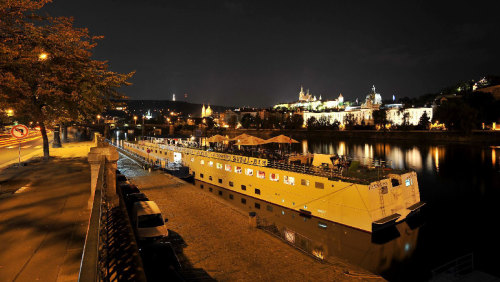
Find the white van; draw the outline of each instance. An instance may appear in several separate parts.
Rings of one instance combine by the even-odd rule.
[[[166,227],[165,222],[167,222],[167,219],[163,219],[161,212],[157,205],[154,201],[139,201],[134,204],[132,216],[132,223],[136,232],[139,241],[159,239],[163,238],[168,236],[168,231]]]

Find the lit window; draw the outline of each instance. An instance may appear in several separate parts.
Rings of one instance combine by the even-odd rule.
[[[257,178],[264,179],[265,177],[265,172],[263,171],[257,171]]]
[[[191,162],[194,162],[194,158],[191,158]]]
[[[273,181],[279,181],[279,174],[273,173],[271,173],[270,176],[270,180]]]
[[[201,160],[200,161],[201,166],[202,165],[206,164],[205,163],[203,159]]]
[[[217,163],[216,166],[217,169],[222,169],[223,167],[223,165],[219,163]]]
[[[286,176],[284,176],[284,183],[290,185],[295,185],[295,181],[294,177]]]
[[[242,172],[242,168],[240,166],[236,166],[235,169],[235,173],[237,173],[241,174]]]
[[[301,185],[305,186],[309,186],[309,180],[305,179],[301,179]]]
[[[209,161],[209,166],[212,167],[213,167],[213,161]]]
[[[253,169],[247,168],[245,172],[247,176],[248,175],[249,176],[253,176]]]
[[[231,172],[232,168],[231,165],[226,164],[225,166],[225,170],[229,172]]]
[[[315,182],[315,188],[322,189],[324,189],[324,183],[320,182]]]
[[[412,183],[411,178],[407,178],[409,179],[406,179],[405,183],[407,187],[411,185]]]

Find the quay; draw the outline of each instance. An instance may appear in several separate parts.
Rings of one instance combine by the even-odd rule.
[[[192,267],[202,269],[213,279],[223,281],[323,281],[382,280],[380,276],[374,275],[358,267],[347,263],[339,259],[332,263],[326,263],[305,254],[263,231],[251,226],[247,214],[229,205],[215,195],[203,193],[191,184],[159,171],[136,173],[132,167],[141,170],[138,165],[131,160],[125,161],[126,156],[121,154],[118,168],[151,200],[155,201],[168,221],[167,226],[171,235],[171,240],[182,240],[184,247],[181,254],[177,253],[182,264],[188,264]],[[122,166],[128,162],[126,169]]]

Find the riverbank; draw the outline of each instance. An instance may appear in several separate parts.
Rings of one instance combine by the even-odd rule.
[[[369,273],[356,266],[351,265],[339,260],[334,263],[323,263],[291,247],[282,241],[250,225],[248,215],[230,206],[216,197],[202,193],[194,186],[171,176],[157,171],[142,175],[134,173],[132,167],[136,166],[131,160],[127,167],[123,162],[119,162],[119,167],[149,198],[157,203],[164,216],[169,219],[167,225],[171,233],[181,238],[185,245],[182,251],[181,261],[187,260],[193,268],[202,269],[217,281],[326,281],[381,280],[381,277]],[[144,171],[137,166],[137,170]]]
[[[328,130],[317,130],[295,129],[291,130],[255,129],[231,129],[222,131],[222,134],[232,137],[241,134],[245,133],[265,138],[269,138],[280,134],[284,134],[296,139],[315,138],[324,138],[348,140],[369,140],[386,142],[397,141],[410,141],[422,143],[448,143],[452,142],[461,143],[476,143],[494,145],[500,145],[500,131],[474,131],[470,134],[466,135],[460,132],[446,131],[419,131],[415,130],[409,131],[387,131],[365,130],[346,130],[342,131]],[[209,136],[216,134],[220,134],[220,132],[213,131],[206,134]],[[185,134],[191,134],[191,132],[181,132]]]

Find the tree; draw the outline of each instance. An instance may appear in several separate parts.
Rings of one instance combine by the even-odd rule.
[[[429,116],[428,116],[426,111],[424,111],[424,112],[420,118],[418,125],[419,130],[420,129],[424,129],[425,130],[429,128],[430,120]]]
[[[373,116],[374,124],[376,125],[385,126],[386,123],[387,125],[387,115],[386,111],[382,109],[378,109],[378,110],[373,111]]]
[[[254,122],[254,117],[249,114],[245,114],[242,118],[241,120],[241,124],[243,128],[248,129]]]
[[[23,1],[0,1],[0,105],[13,108],[17,115],[25,116],[39,125],[42,133],[44,157],[49,158],[49,148],[46,128],[51,125],[71,121],[82,122],[93,118],[111,104],[111,99],[123,98],[116,90],[123,85],[130,85],[127,81],[134,73],[120,74],[108,70],[108,62],[91,59],[92,51],[97,45],[96,41],[103,37],[90,36],[87,29],[73,27],[73,19],[64,17],[39,16],[35,13],[51,0],[42,0],[36,1],[27,0]]]
[[[475,128],[478,122],[477,119],[477,110],[471,107],[460,99],[454,99],[445,102],[440,105],[436,110],[433,119],[445,124],[446,127],[453,130],[458,130],[469,134],[471,130]]]
[[[237,117],[236,115],[231,115],[229,119],[228,124],[231,128],[235,128],[238,122]]]
[[[344,117],[344,123],[347,129],[352,129],[352,128],[355,124],[355,119],[353,114],[346,114]]]
[[[309,117],[311,118],[307,119],[306,123],[307,129],[313,129],[317,127],[317,119],[314,117]]]

